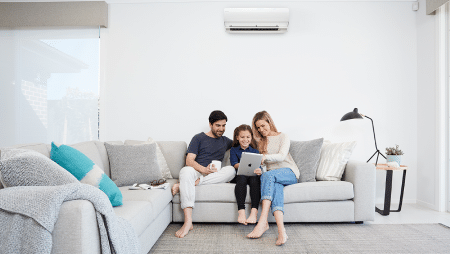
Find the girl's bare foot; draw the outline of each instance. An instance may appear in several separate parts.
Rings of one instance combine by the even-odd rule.
[[[252,232],[247,235],[248,238],[254,238],[252,239],[259,238],[266,232],[269,228],[269,226],[268,222],[262,223],[261,224],[261,220],[255,227]]]
[[[173,197],[175,195],[179,192],[179,185],[181,184],[177,183],[173,185],[172,188],[172,193]]]
[[[251,211],[250,216],[247,218],[246,223],[253,224],[255,224],[257,220],[257,218],[258,210],[256,208],[252,208]]]
[[[278,246],[282,245],[287,242],[288,237],[285,230],[281,231],[283,232],[279,232],[278,238],[276,242],[277,247]]]
[[[193,224],[191,223],[184,223],[182,227],[175,233],[175,236],[179,238],[182,238],[186,236],[190,230],[193,230]]]
[[[245,209],[242,209],[238,210],[238,222],[242,224],[247,225],[246,220],[246,218]]]

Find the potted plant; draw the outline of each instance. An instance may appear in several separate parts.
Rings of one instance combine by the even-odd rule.
[[[386,155],[387,155],[386,159],[387,163],[392,162],[397,162],[400,167],[401,163],[401,156],[404,154],[402,150],[399,149],[399,145],[396,145],[396,147],[390,147],[386,148]]]

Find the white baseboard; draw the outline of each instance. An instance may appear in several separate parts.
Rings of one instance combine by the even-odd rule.
[[[433,204],[428,203],[423,201],[417,200],[417,202],[416,203],[421,206],[437,211],[439,210],[437,206]]]
[[[403,204],[415,204],[418,202],[414,199],[403,199]],[[383,204],[384,202],[384,198],[377,198],[376,200],[376,204],[379,205]],[[398,205],[399,202],[398,197],[395,201],[392,197],[391,200],[391,205],[395,205],[394,204]]]

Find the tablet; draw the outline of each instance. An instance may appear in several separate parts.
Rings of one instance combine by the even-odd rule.
[[[256,175],[254,172],[254,170],[260,167],[263,156],[262,154],[251,153],[243,152],[241,158],[238,169],[237,175],[241,175],[252,176]]]

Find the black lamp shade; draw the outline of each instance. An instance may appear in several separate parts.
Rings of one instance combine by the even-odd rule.
[[[356,108],[355,107],[353,111],[346,114],[342,117],[340,121],[350,120],[351,119],[363,119],[363,117],[358,113],[358,109]]]

